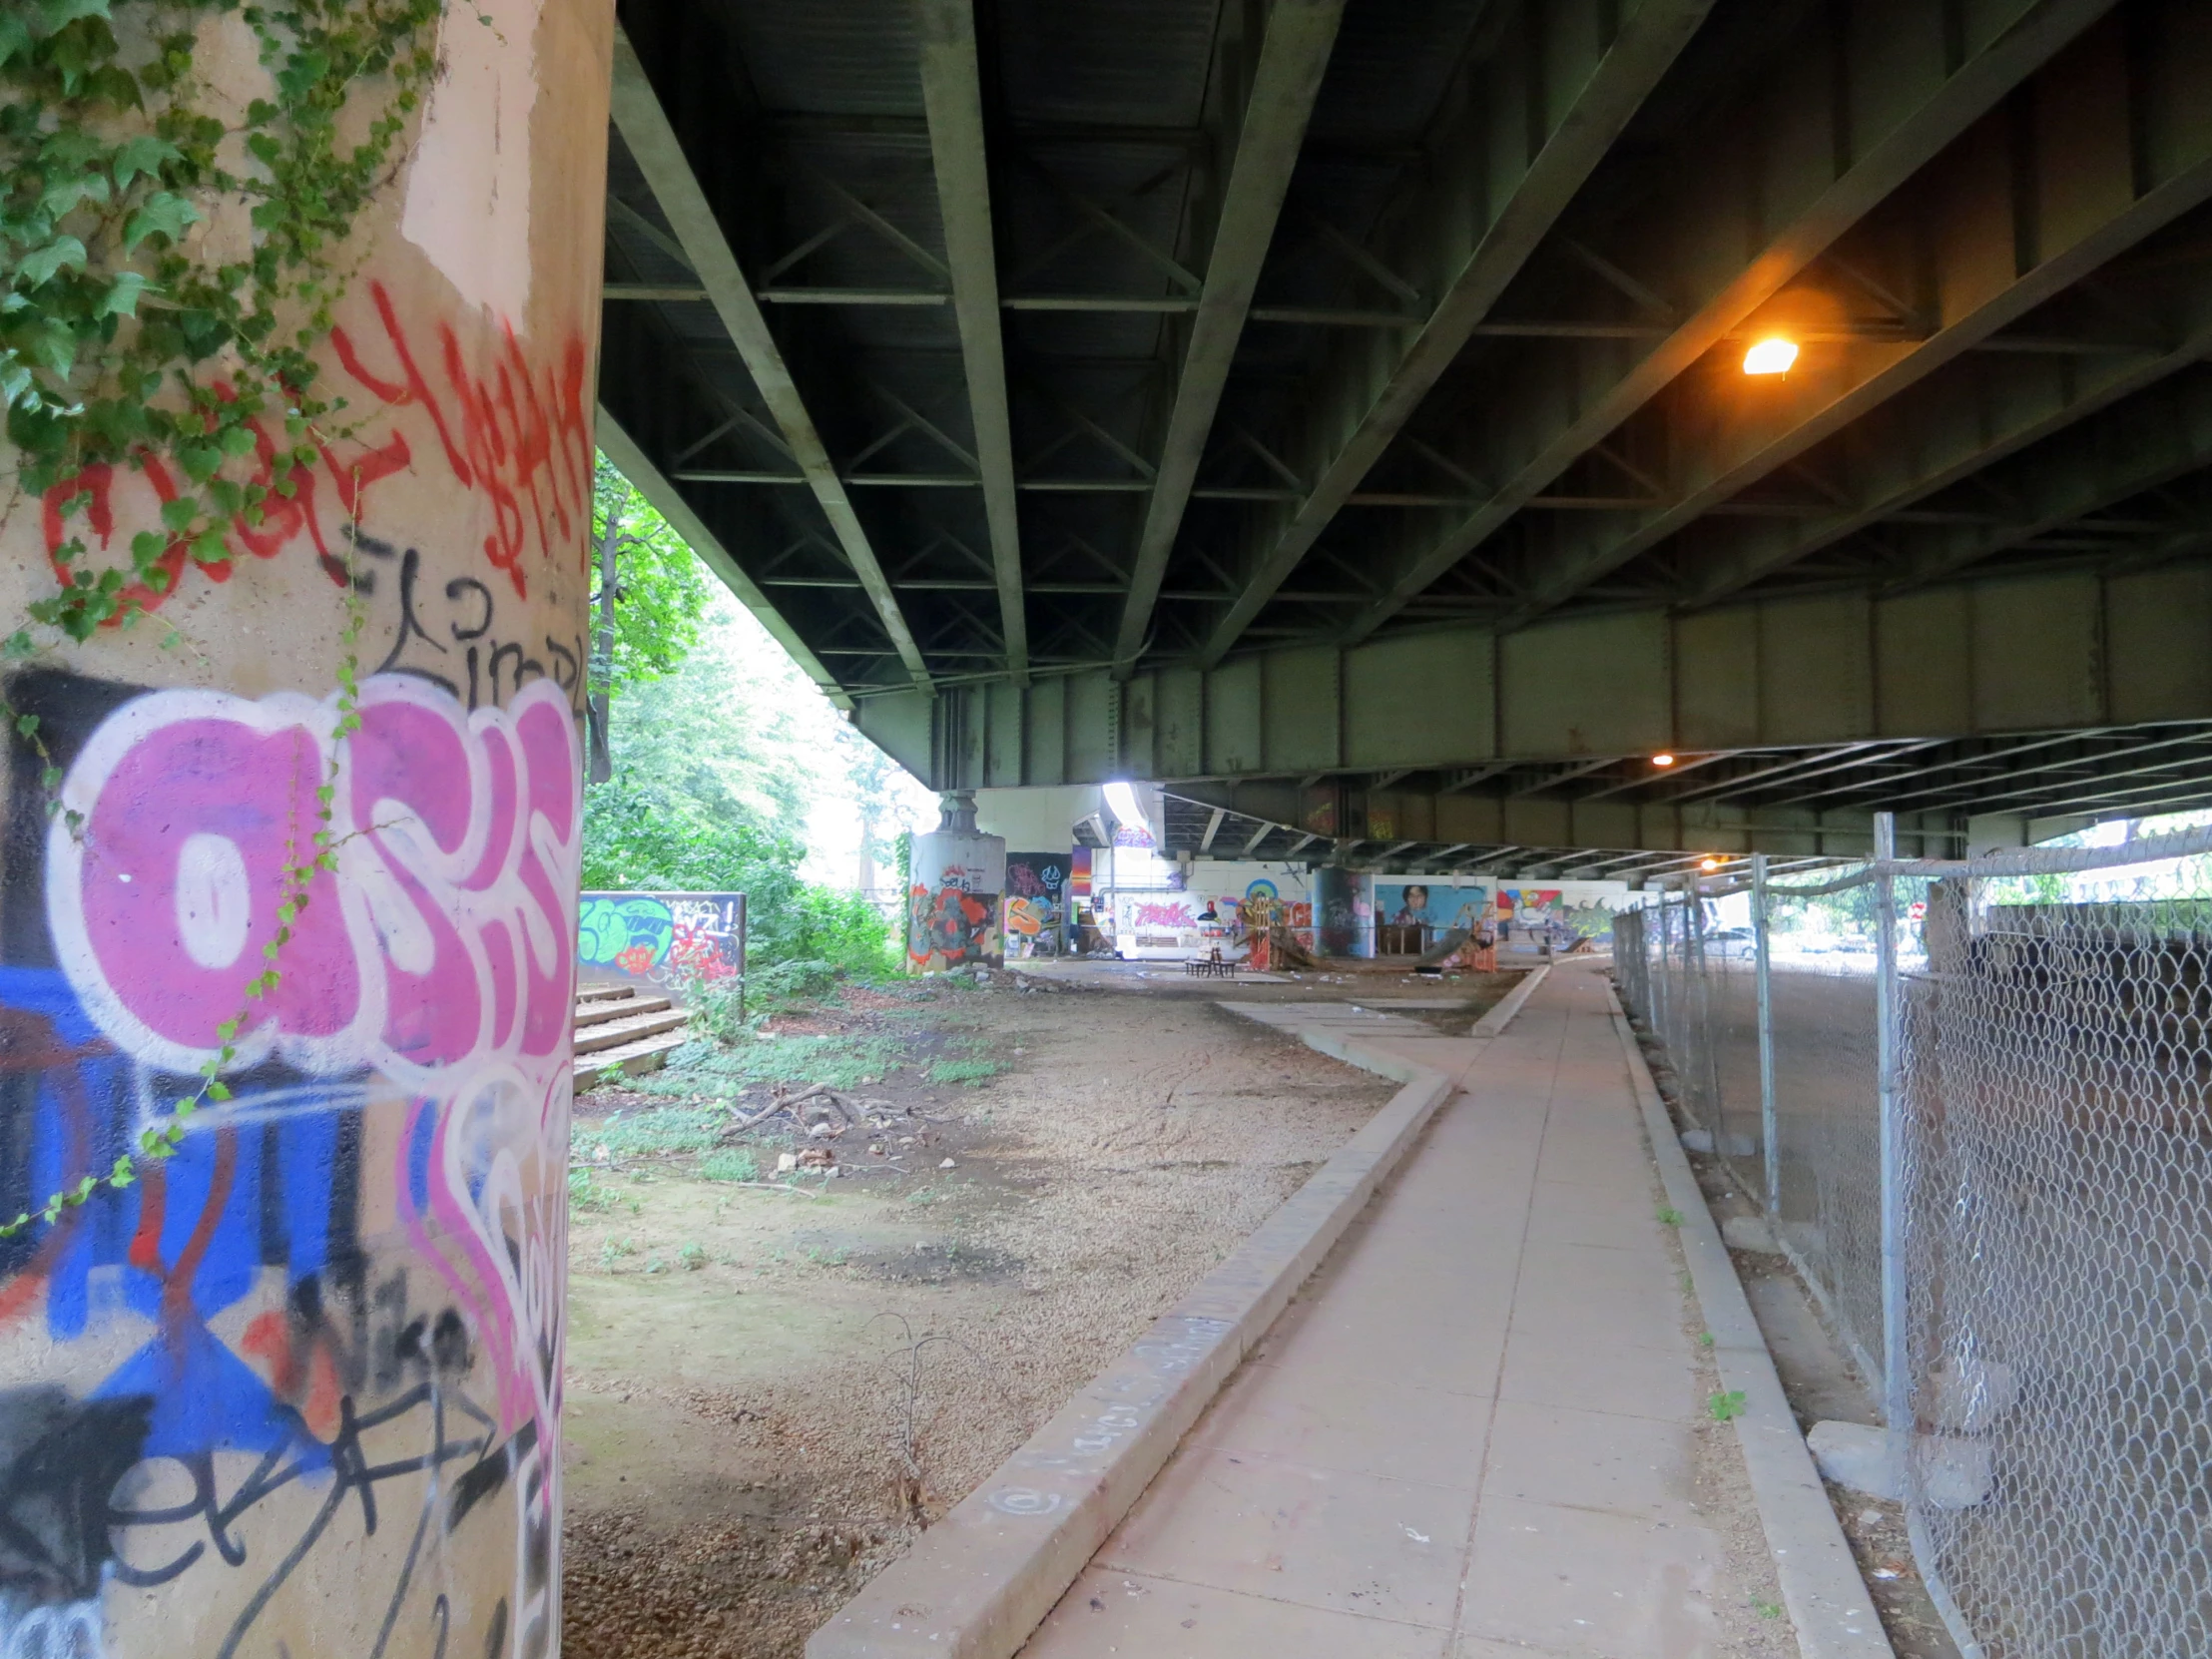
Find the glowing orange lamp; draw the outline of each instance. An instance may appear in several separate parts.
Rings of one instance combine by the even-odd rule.
[[[1747,350],[1743,365],[1744,373],[1755,376],[1786,374],[1794,364],[1799,354],[1799,346],[1793,341],[1780,337],[1770,337],[1756,342]]]
[[[1657,768],[1669,768],[1676,764],[1676,757],[1670,753],[1660,753],[1651,756],[1651,764]]]

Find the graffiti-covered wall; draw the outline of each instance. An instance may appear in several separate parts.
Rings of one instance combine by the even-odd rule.
[[[580,977],[590,983],[641,983],[668,990],[732,979],[744,973],[745,894],[732,893],[664,892],[587,892],[581,895],[578,957]]]
[[[0,859],[0,1222],[29,1218],[0,1243],[0,1644],[8,1659],[549,1659],[559,1651],[560,1432],[570,1055],[580,838],[579,737],[611,8],[601,0],[490,0],[453,8],[438,42],[439,73],[354,232],[315,390],[345,412],[289,438],[275,410],[254,442],[193,463],[274,491],[130,597],[139,621],[75,641],[37,629],[0,674],[11,726]],[[164,528],[181,478],[137,453],[0,506],[0,633],[12,632],[67,558],[110,563]],[[253,98],[270,76],[239,13],[206,12],[195,73],[222,97]],[[194,199],[211,236],[249,247],[248,200]],[[338,691],[352,618],[358,707]],[[227,360],[219,349],[201,367],[221,397]]]

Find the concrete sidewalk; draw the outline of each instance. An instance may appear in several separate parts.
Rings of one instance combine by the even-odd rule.
[[[1369,1027],[1361,1037],[1450,1072],[1480,1058],[1402,1167],[1236,1376],[1023,1651],[1034,1659],[1140,1654],[1145,1659],[1530,1659],[1530,1650],[1585,1659],[1686,1659],[1717,1650],[1711,1591],[1724,1548],[1693,1503],[1693,1447],[1704,1403],[1634,1094],[1598,975],[1554,971],[1503,1036],[1485,1046]]]

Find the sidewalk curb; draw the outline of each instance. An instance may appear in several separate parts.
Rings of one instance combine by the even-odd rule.
[[[1536,988],[1547,978],[1552,969],[1551,964],[1546,963],[1525,974],[1509,993],[1475,1022],[1469,1034],[1475,1037],[1494,1036],[1502,1032]]]
[[[1803,1659],[1896,1659],[1892,1648],[1779,1380],[1770,1352],[1610,980],[1606,981],[1609,1005],[1669,1204],[1682,1218],[1678,1232],[1724,1390],[1741,1391],[1746,1403],[1735,1421],[1760,1517]]]
[[[885,1568],[809,1639],[806,1659],[1007,1659],[1016,1654],[1154,1478],[1226,1382],[1363,1209],[1454,1088],[1454,1076],[1376,1049],[1334,1030],[1297,1031],[1312,1048],[1405,1085],[1215,1270],[898,1560]]]

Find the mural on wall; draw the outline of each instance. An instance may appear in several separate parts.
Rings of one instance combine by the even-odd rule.
[[[1313,948],[1314,908],[1301,879],[1290,875],[1261,877],[1241,883],[1222,882],[1219,872],[1195,865],[1187,891],[1126,892],[1115,895],[1116,950],[1125,957],[1187,957],[1220,946],[1225,955],[1241,955],[1247,947],[1245,918],[1263,911],[1278,923],[1293,928],[1298,943]],[[1285,896],[1285,886],[1298,896]]]
[[[580,904],[579,963],[585,979],[597,982],[638,981],[669,989],[733,979],[744,973],[743,916],[744,895],[735,893],[645,893],[585,892]]]
[[[1005,865],[1005,892],[1002,922],[1009,954],[1027,955],[1057,949],[1067,917],[1067,906],[1072,894],[1072,854],[1065,852],[1008,852]]]
[[[190,1093],[243,1007],[227,1100],[192,1117],[175,1155],[0,1244],[0,1323],[39,1364],[0,1394],[0,1650],[12,1655],[275,1652],[261,1631],[312,1598],[318,1570],[370,1575],[408,1650],[546,1656],[557,1644],[560,1410],[567,1162],[581,771],[568,694],[548,679],[473,715],[445,691],[397,674],[362,682],[357,732],[337,742],[335,702],[189,689],[146,693],[42,670],[11,681],[10,698],[40,718],[66,771],[49,825],[22,745],[14,753],[6,965],[0,968],[0,1119],[8,1216],[111,1166]],[[330,776],[336,869],[314,874],[285,946],[276,993],[249,1005],[243,990],[278,931],[284,869]]]

